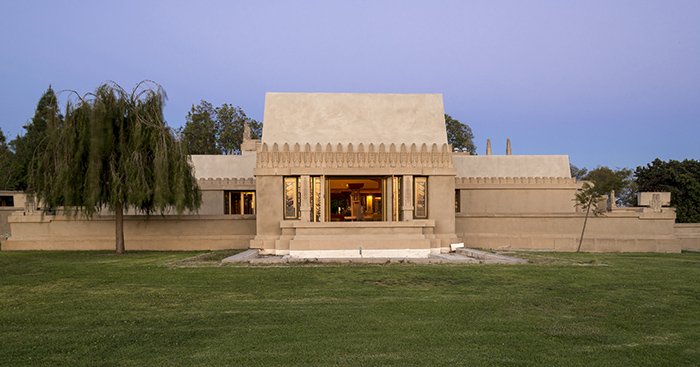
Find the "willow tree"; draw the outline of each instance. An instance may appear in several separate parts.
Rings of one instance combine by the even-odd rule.
[[[130,94],[114,83],[107,83],[98,87],[94,93],[76,98],[76,102],[67,104],[64,120],[49,126],[43,153],[37,155],[35,167],[30,176],[30,191],[48,209],[62,207],[68,217],[82,216],[91,217],[105,208],[114,212],[116,248],[118,254],[124,253],[123,214],[130,209],[148,215],[155,213],[163,214],[173,208],[180,214],[185,210],[197,210],[201,203],[201,193],[194,178],[192,166],[184,146],[167,125],[163,117],[163,108],[166,95],[162,88],[155,83],[143,81]]]

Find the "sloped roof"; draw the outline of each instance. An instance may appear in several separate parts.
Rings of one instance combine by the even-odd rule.
[[[409,145],[415,142],[419,147],[425,142],[429,147],[434,143],[441,145],[447,143],[442,95],[438,94],[374,94],[324,93],[267,93],[264,113],[262,141],[270,145],[276,142],[280,145],[287,143],[291,146],[295,143],[302,145],[309,143],[313,146],[317,143],[325,144],[350,143],[357,146],[360,142],[366,146],[371,143],[388,145],[392,143]]]

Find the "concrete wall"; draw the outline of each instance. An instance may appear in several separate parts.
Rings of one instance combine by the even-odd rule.
[[[532,213],[524,214],[502,213],[491,213],[487,214],[457,214],[456,227],[457,236],[465,242],[465,246],[482,248],[562,251],[576,251],[585,217],[584,213]],[[675,213],[669,210],[663,213],[609,213],[604,216],[589,217],[581,250],[587,252],[681,252],[681,243],[675,235],[674,228]]]
[[[674,225],[674,232],[681,242],[681,249],[687,250],[700,251],[700,223],[679,223]]]
[[[519,189],[504,190],[498,189],[484,189],[474,190],[464,189],[460,191],[460,211],[463,213],[572,213],[576,211],[573,200],[575,189],[566,188],[560,189],[521,188]]]
[[[5,239],[5,234],[12,234],[11,226],[8,221],[9,216],[11,216],[14,212],[21,211],[25,210],[25,193],[18,191],[0,191],[1,196],[13,196],[13,206],[0,207],[0,243],[4,244],[6,240]]]
[[[147,220],[142,216],[125,216],[124,229],[126,251],[143,250],[209,250],[239,248],[248,248],[250,240],[255,237],[255,215],[221,215],[219,216],[184,216],[178,220],[177,216],[152,216]],[[89,220],[67,220],[65,216],[17,215],[9,218],[13,232],[9,240],[2,245],[2,250],[113,250],[115,246],[115,225],[113,216],[99,216]]]

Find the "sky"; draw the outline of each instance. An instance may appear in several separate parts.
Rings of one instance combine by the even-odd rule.
[[[493,154],[505,154],[506,139],[511,139],[513,154],[536,155],[569,155],[570,162],[579,167],[635,168],[659,159],[700,159],[700,1],[615,1],[378,1],[79,1],[3,0],[0,4],[0,128],[9,139],[24,132],[23,127],[33,115],[38,100],[50,84],[55,91],[72,90],[82,95],[93,91],[102,83],[110,80],[131,91],[141,79],[153,80],[164,88],[168,96],[164,117],[172,128],[183,126],[189,109],[204,99],[216,106],[226,103],[241,107],[248,116],[262,122],[266,92],[410,93],[442,93],[445,112],[473,129],[478,154],[485,154],[487,138],[492,142]],[[62,105],[66,103],[68,92],[58,94]]]

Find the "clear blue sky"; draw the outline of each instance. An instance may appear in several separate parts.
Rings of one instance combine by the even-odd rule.
[[[152,79],[163,86],[169,97],[165,112],[170,127],[181,126],[190,107],[203,99],[217,105],[225,103],[241,106],[249,116],[262,121],[265,92],[443,93],[446,112],[473,129],[479,154],[485,154],[486,138],[492,140],[494,154],[505,154],[506,139],[511,138],[514,154],[566,154],[578,167],[637,167],[655,159],[700,159],[700,1],[299,1],[2,1],[0,5],[0,126],[5,134],[13,138],[33,114],[38,100],[50,83],[56,91],[71,89],[83,94],[94,90],[102,81],[113,80],[129,91],[142,79]],[[58,97],[65,104],[66,94]]]

